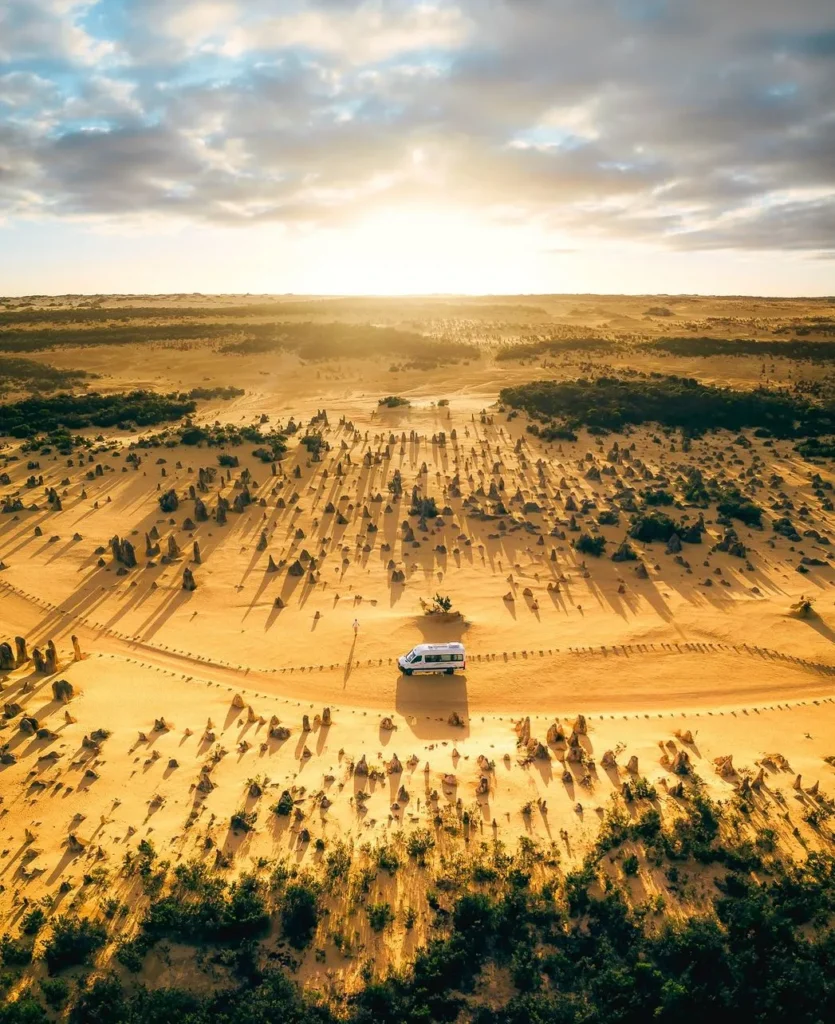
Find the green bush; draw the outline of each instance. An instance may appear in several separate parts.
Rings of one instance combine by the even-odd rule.
[[[319,913],[317,892],[311,885],[300,882],[293,882],[287,886],[283,896],[280,912],[283,933],[293,947],[302,948],[309,944],[318,923]]]
[[[52,933],[43,950],[43,957],[51,974],[69,967],[90,963],[95,952],[105,944],[107,933],[103,925],[84,918],[65,916],[54,919]]]
[[[577,537],[574,542],[575,549],[581,553],[599,557],[603,554],[606,544],[606,539],[601,535],[597,535],[593,536],[584,532]]]
[[[426,854],[435,846],[435,839],[427,828],[417,828],[409,834],[406,847],[408,855],[417,859],[420,864],[424,863]]]
[[[24,915],[21,924],[21,929],[24,934],[33,935],[40,931],[46,919],[44,911],[40,907],[36,907]]]
[[[374,931],[380,932],[384,929],[395,919],[389,903],[385,902],[376,902],[368,905],[367,910],[370,925]]]
[[[56,1010],[62,1008],[68,1000],[70,991],[70,987],[67,981],[61,978],[55,978],[47,977],[40,979],[39,983],[45,999],[47,1003],[51,1008]]]
[[[282,816],[289,816],[293,810],[294,802],[292,796],[288,790],[284,790],[276,804],[270,809],[276,814]]]
[[[0,938],[0,959],[5,966],[25,966],[31,962],[33,950],[33,941],[21,939],[15,940],[7,933]]]
[[[639,868],[639,861],[637,856],[633,854],[625,857],[622,864],[625,875],[629,876],[633,876],[637,875]]]
[[[735,487],[729,487],[720,493],[717,507],[717,511],[724,516],[737,519],[749,526],[761,527],[762,509],[747,498]]]

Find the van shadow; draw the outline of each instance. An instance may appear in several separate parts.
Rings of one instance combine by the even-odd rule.
[[[400,675],[396,685],[395,710],[404,717],[415,736],[422,739],[451,739],[469,736],[470,731],[466,673],[449,676],[439,673],[428,673],[413,677]],[[457,713],[463,725],[451,725],[448,720],[453,711]]]

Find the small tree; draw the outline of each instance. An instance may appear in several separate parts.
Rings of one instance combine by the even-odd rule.
[[[575,549],[583,553],[598,557],[602,555],[606,545],[606,539],[600,535],[594,536],[587,533],[582,533],[574,542]]]
[[[452,606],[452,599],[447,595],[442,595],[437,592],[432,600],[432,604],[430,608],[430,613],[450,613]]]
[[[287,887],[281,909],[281,918],[284,935],[293,946],[300,949],[309,944],[318,921],[318,904],[317,895],[312,886],[299,882],[294,882]]]

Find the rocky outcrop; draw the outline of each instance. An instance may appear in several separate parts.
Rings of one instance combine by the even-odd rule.
[[[11,644],[5,642],[0,645],[0,670],[13,670],[16,666],[16,659]]]
[[[188,567],[184,567],[183,572],[182,589],[189,592],[193,592],[197,589],[197,585],[193,575],[192,570]]]
[[[546,737],[547,744],[556,745],[565,741],[565,732],[560,722],[554,722],[549,726]]]
[[[169,514],[177,510],[179,506],[179,500],[175,489],[171,489],[160,495],[158,499],[161,512]]]
[[[16,665],[19,667],[26,663],[29,659],[26,640],[20,636],[15,636],[16,660]]]
[[[72,685],[69,681],[65,680],[57,680],[53,681],[52,686],[53,699],[66,704],[71,700],[74,695],[74,689]]]
[[[527,746],[531,737],[531,726],[530,717],[528,716],[516,723],[515,730],[517,734],[517,745],[522,746]]]
[[[110,540],[110,547],[115,561],[128,568],[133,568],[137,565],[134,547],[131,542],[116,535]]]

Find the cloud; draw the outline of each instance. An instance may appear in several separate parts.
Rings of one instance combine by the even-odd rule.
[[[115,225],[153,219],[245,225],[261,221],[333,225],[401,205],[466,208],[484,221],[517,221],[595,238],[634,239],[670,248],[835,250],[835,225],[826,192],[835,192],[835,15],[830,0],[759,0],[755,8],[711,0],[597,0],[459,0],[109,0],[8,0],[0,10],[0,149],[0,214],[104,219]]]

